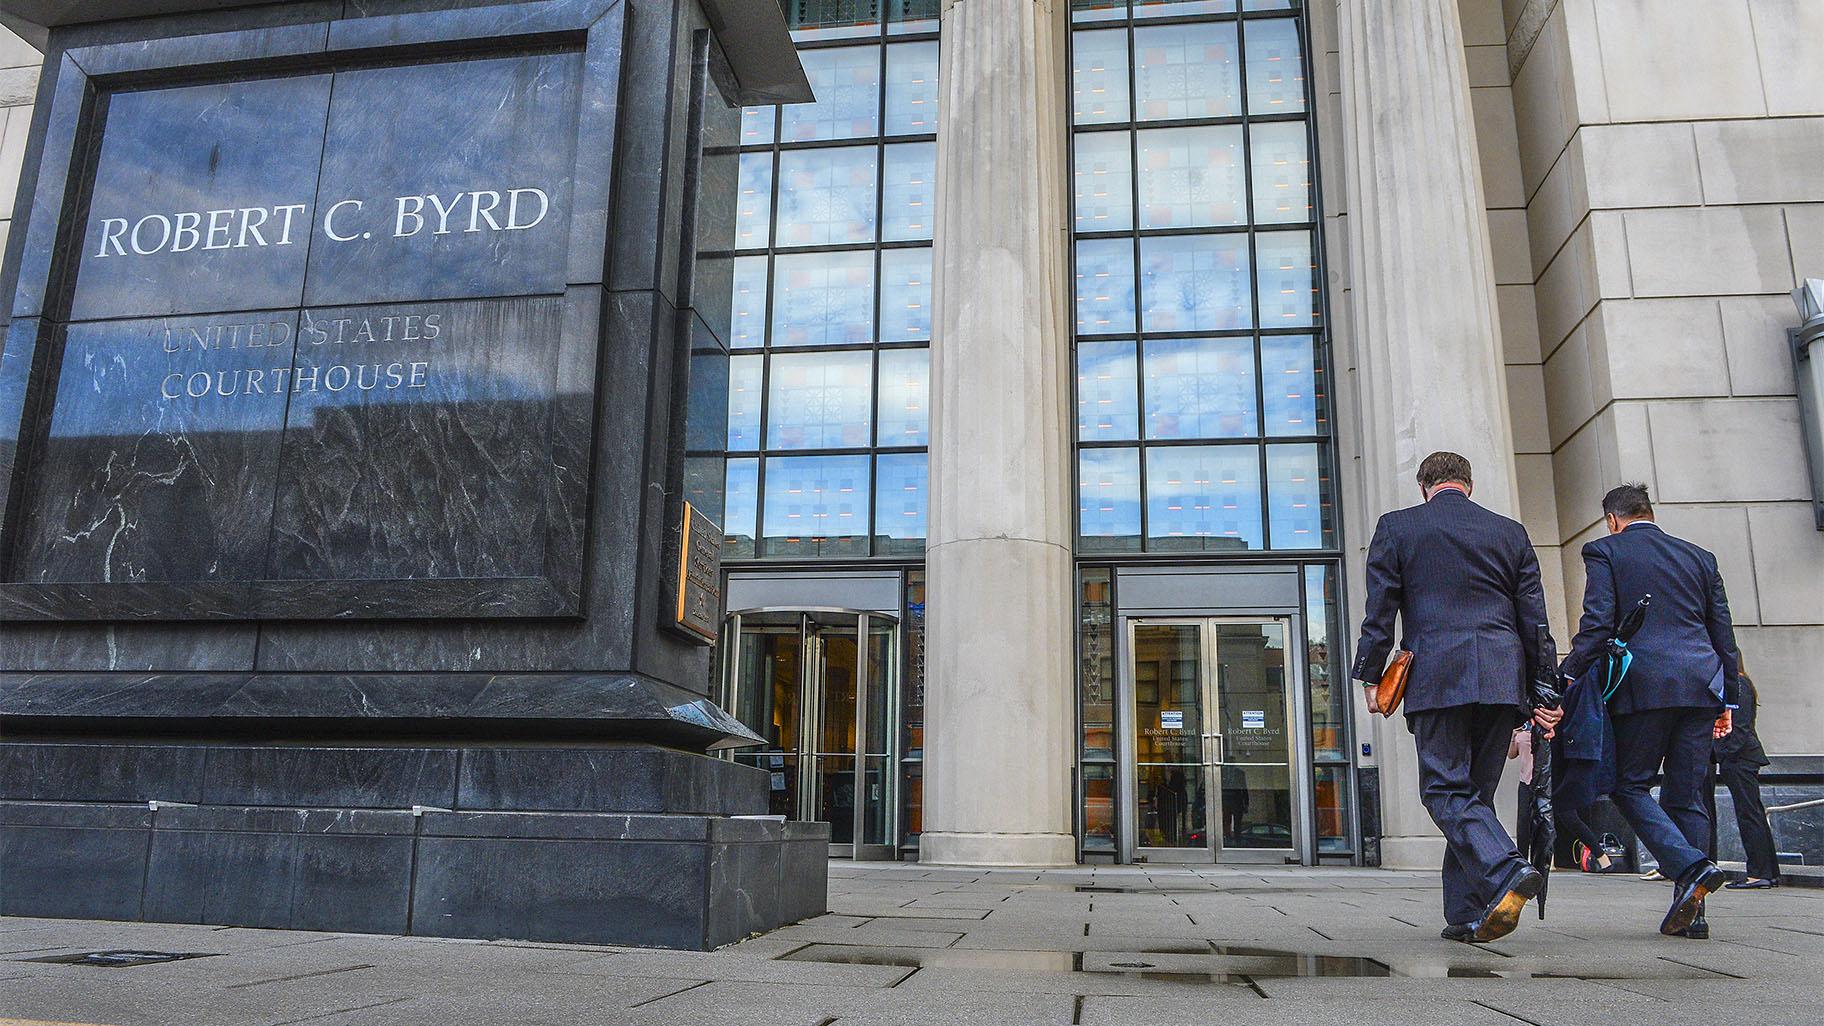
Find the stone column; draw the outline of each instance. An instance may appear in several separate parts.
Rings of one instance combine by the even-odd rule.
[[[1420,501],[1413,474],[1428,452],[1445,448],[1468,456],[1475,468],[1475,499],[1493,510],[1517,517],[1514,463],[1495,297],[1495,281],[1457,0],[1340,0],[1338,5],[1344,159],[1351,283],[1347,329],[1353,357],[1365,507],[1355,519],[1359,552],[1380,513]],[[1417,797],[1415,754],[1411,737],[1398,717],[1377,721],[1374,740],[1382,777],[1384,865],[1436,866],[1443,844]]]
[[[932,351],[928,635],[922,862],[1040,866],[1075,862],[1069,773],[1073,742],[1071,437],[1069,433],[1068,223],[1066,213],[1064,5],[1038,0],[947,0],[943,9],[934,251],[936,318]]]

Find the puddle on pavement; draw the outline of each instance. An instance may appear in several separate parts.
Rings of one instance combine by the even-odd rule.
[[[1006,950],[872,946],[814,943],[781,956],[784,960],[926,968],[932,967],[1116,975],[1181,983],[1253,986],[1256,980],[1295,978],[1374,978],[1535,979],[1623,980],[1644,978],[1615,973],[1559,971],[1456,963],[1446,959],[1381,960],[1366,957],[1239,945],[1200,945],[1163,946],[1136,952]],[[1694,969],[1686,973],[1655,972],[1653,979],[1716,979],[1714,974]]]
[[[209,953],[182,953],[135,950],[108,950],[102,951],[39,957],[17,960],[40,963],[83,965],[103,967],[126,967],[170,962],[197,958],[210,957]]]

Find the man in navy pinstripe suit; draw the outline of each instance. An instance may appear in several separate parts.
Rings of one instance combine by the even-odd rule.
[[[1402,647],[1413,653],[1404,706],[1408,727],[1415,734],[1422,801],[1447,841],[1442,873],[1446,939],[1484,943],[1513,931],[1523,907],[1543,886],[1541,874],[1522,858],[1492,805],[1513,728],[1526,718],[1528,672],[1539,663],[1539,630],[1546,617],[1537,559],[1522,525],[1472,502],[1471,464],[1456,453],[1436,452],[1422,461],[1417,478],[1425,503],[1383,515],[1377,526],[1367,554],[1367,602],[1352,676],[1366,686],[1370,710],[1377,712],[1374,688],[1392,651],[1396,613],[1402,630]],[[1549,733],[1561,714],[1542,710],[1534,718]]]
[[[1644,595],[1652,595],[1644,622],[1628,644],[1634,659],[1610,703],[1616,739],[1617,789],[1611,798],[1659,862],[1660,871],[1675,882],[1673,902],[1660,927],[1662,934],[1708,938],[1708,925],[1700,920],[1704,898],[1723,884],[1727,876],[1705,855],[1711,831],[1704,788],[1714,740],[1728,735],[1740,690],[1739,659],[1724,587],[1715,555],[1658,528],[1645,485],[1625,484],[1610,491],[1602,501],[1608,535],[1585,544],[1582,553],[1587,576],[1581,626],[1562,668],[1572,678],[1583,674],[1602,653],[1619,620]],[[1664,765],[1659,800],[1653,801],[1648,787]]]

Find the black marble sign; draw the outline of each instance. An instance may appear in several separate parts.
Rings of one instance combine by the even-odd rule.
[[[596,300],[572,286],[572,217],[586,68],[583,50],[562,47],[385,65],[359,62],[228,81],[102,89],[86,118],[97,156],[86,202],[62,237],[72,249],[67,326],[33,458],[15,475],[0,615],[7,618],[545,616],[580,615],[580,541],[597,334]],[[362,580],[410,584],[389,601],[350,591]],[[150,586],[192,584],[180,602]]]

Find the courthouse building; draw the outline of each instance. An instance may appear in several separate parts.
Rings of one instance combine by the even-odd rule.
[[[724,754],[767,771],[772,813],[829,823],[832,855],[948,863],[1239,862],[1432,865],[1441,843],[1419,803],[1410,734],[1366,714],[1346,672],[1361,605],[1361,560],[1376,517],[1418,499],[1413,473],[1424,453],[1451,448],[1474,461],[1477,500],[1524,523],[1537,549],[1555,636],[1567,646],[1582,596],[1581,544],[1602,533],[1601,495],[1624,480],[1646,482],[1663,526],[1718,553],[1780,794],[1816,795],[1824,767],[1824,555],[1788,332],[1802,321],[1790,293],[1824,268],[1824,3],[1789,0],[1073,0],[783,0],[814,102],[743,107],[738,142],[705,151],[705,189],[736,189],[734,232],[698,256],[727,283],[694,303],[721,338],[695,353],[684,463],[685,498],[722,530],[719,635],[703,660],[711,698],[765,740]],[[0,78],[7,194],[23,161],[41,55],[9,38]],[[1782,846],[1819,831],[1815,810],[1785,820]]]

